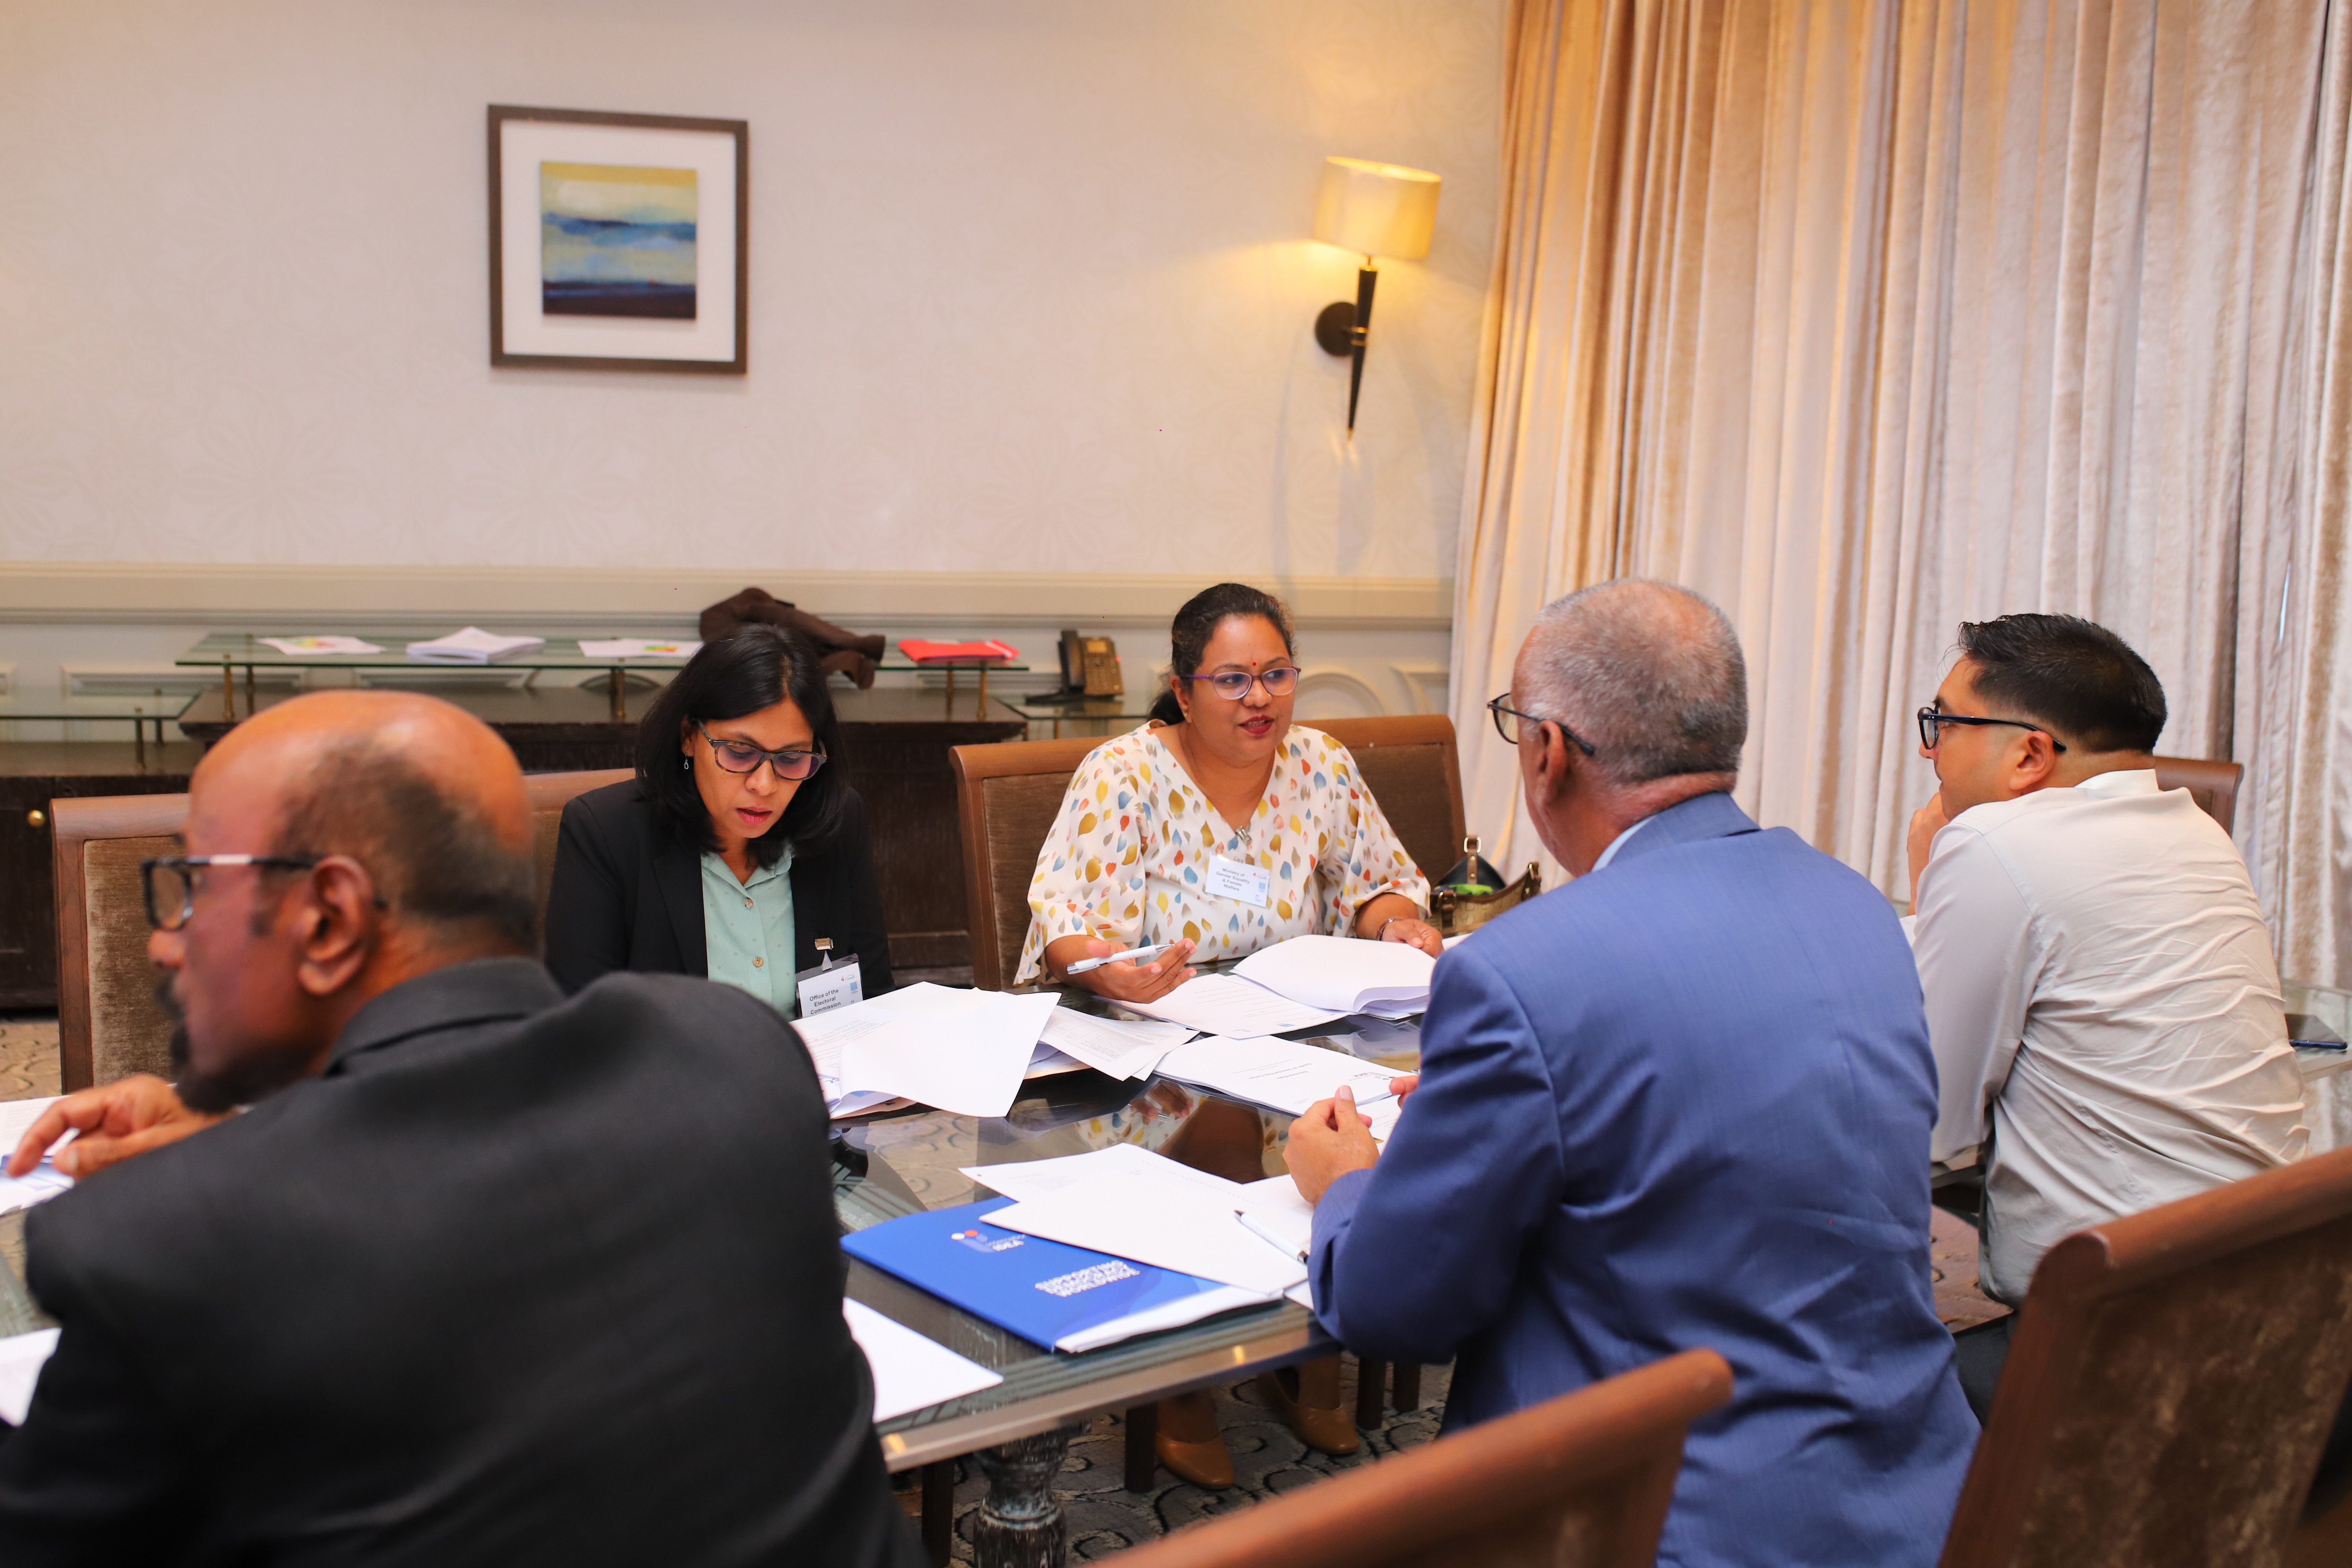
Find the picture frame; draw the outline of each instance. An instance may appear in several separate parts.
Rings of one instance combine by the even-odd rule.
[[[489,325],[492,366],[748,374],[748,122],[743,121],[492,105],[488,110]]]

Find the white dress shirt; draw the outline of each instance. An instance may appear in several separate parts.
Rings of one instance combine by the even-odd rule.
[[[1986,1179],[1987,1232],[1979,1279],[1995,1298],[2021,1302],[2042,1253],[2069,1233],[2293,1162],[2305,1152],[2302,1081],[2288,1038],[2270,939],[2242,861],[2226,833],[2181,790],[2158,791],[2153,771],[2119,771],[1966,811],[1938,832],[1920,880],[1914,937],[1941,1099],[1932,1152],[1945,1160],[1994,1137]]]

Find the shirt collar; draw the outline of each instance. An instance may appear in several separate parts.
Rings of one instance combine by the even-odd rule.
[[[1626,858],[1636,858],[1687,842],[1757,832],[1758,826],[1726,792],[1710,792],[1688,798],[1656,813],[1634,826],[1653,829],[1637,835],[1630,828],[1612,846]]]
[[[2152,769],[2117,769],[2093,775],[2079,782],[2073,787],[2084,793],[2105,795],[2150,795],[2160,793],[2156,772]]]
[[[396,1044],[421,1035],[465,1026],[523,1018],[562,1002],[562,991],[537,959],[509,957],[477,960],[448,965],[395,985],[369,1001],[352,1017],[331,1052],[327,1073],[335,1073],[357,1054]]]
[[[1596,872],[1607,867],[1613,859],[1621,847],[1636,833],[1650,821],[1652,817],[1644,817],[1624,829],[1611,842],[1593,864],[1591,871]]]
[[[787,875],[792,862],[791,847],[787,846],[784,853],[774,865],[756,867],[749,881],[740,881],[721,856],[707,849],[701,853],[701,865],[705,876],[718,878],[729,889],[748,892],[767,882]]]

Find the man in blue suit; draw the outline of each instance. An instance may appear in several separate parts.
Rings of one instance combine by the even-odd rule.
[[[1456,1363],[1446,1425],[1459,1428],[1694,1347],[1714,1348],[1734,1368],[1734,1401],[1693,1427],[1660,1552],[1662,1563],[1928,1568],[1936,1560],[1977,1435],[1930,1293],[1928,1147],[1938,1100],[1917,978],[1894,910],[1867,881],[1784,828],[1761,831],[1729,797],[1747,727],[1744,665],[1735,633],[1712,604],[1679,587],[1628,579],[1587,589],[1549,605],[1518,656],[1512,691],[1490,706],[1518,752],[1528,809],[1545,845],[1578,879],[1486,926],[1441,962],[1423,1033],[1423,1073],[1383,1155],[1348,1101],[1318,1105],[1291,1130],[1288,1164],[1316,1212],[1311,1268],[1317,1312],[1332,1333],[1368,1357]]]

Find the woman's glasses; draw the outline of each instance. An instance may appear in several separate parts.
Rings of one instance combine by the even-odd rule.
[[[721,740],[712,737],[698,720],[695,725],[710,745],[717,766],[730,773],[747,775],[756,772],[763,762],[769,763],[779,780],[797,782],[812,778],[827,761],[823,751],[791,749],[771,752],[739,740]]]
[[[1188,680],[1205,682],[1221,697],[1230,700],[1239,700],[1245,697],[1254,683],[1262,686],[1269,697],[1278,699],[1295,690],[1301,672],[1294,666],[1274,666],[1253,674],[1245,670],[1223,669],[1211,673],[1192,675],[1181,678]]]

